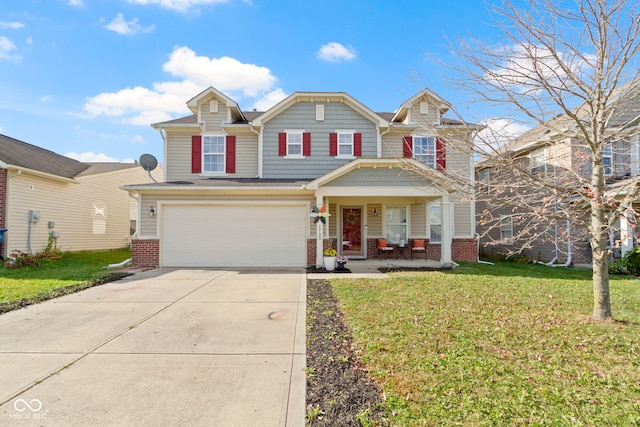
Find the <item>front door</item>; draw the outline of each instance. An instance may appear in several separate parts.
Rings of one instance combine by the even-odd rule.
[[[362,208],[358,207],[344,207],[342,210],[342,254],[348,256],[353,256],[357,257],[364,256],[364,249],[362,243]]]

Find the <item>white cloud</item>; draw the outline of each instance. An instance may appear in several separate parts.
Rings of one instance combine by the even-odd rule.
[[[266,94],[260,99],[254,103],[253,108],[259,111],[265,111],[272,107],[279,102],[288,96],[281,88],[278,88]]]
[[[140,86],[122,89],[116,92],[104,93],[88,98],[84,106],[82,115],[89,118],[101,115],[120,118],[125,123],[148,126],[149,124],[168,120],[178,114],[183,115],[188,113],[186,102],[211,85],[234,99],[253,98],[256,105],[262,106],[275,103],[285,96],[282,90],[274,87],[276,79],[268,68],[243,63],[231,57],[213,58],[198,55],[188,47],[176,47],[163,66],[163,70],[181,79],[177,81],[156,82],[149,88]]]
[[[90,151],[89,152],[79,153],[73,152],[69,152],[63,155],[67,157],[83,162],[120,162],[118,159],[108,156],[102,153],[94,153]]]
[[[69,0],[67,4],[70,6],[75,7],[83,7],[84,5],[84,4],[83,0]]]
[[[130,21],[126,21],[122,13],[118,13],[114,19],[108,24],[104,26],[108,30],[116,32],[123,35],[134,35],[141,32],[145,33],[153,31],[155,29],[155,25],[152,25],[144,27],[139,24],[137,17]]]
[[[335,42],[330,42],[320,47],[320,48],[316,54],[318,58],[323,60],[332,62],[345,61],[349,61],[355,59],[358,54],[352,46],[343,46],[342,44]]]
[[[480,124],[486,127],[476,135],[476,143],[482,146],[491,146],[495,148],[499,147],[511,141],[531,129],[531,126],[516,122],[510,119],[496,118],[481,120]]]
[[[4,59],[20,61],[21,57],[17,55],[11,55],[10,52],[16,49],[16,45],[10,40],[4,36],[0,36],[0,59]]]
[[[130,3],[142,5],[156,5],[168,9],[173,10],[184,13],[195,7],[206,5],[211,5],[223,3],[228,3],[230,0],[128,0]]]
[[[50,101],[52,97],[50,96],[52,95],[45,95],[40,98],[40,102],[41,102],[45,103]]]
[[[26,26],[22,23],[18,22],[12,22],[0,21],[0,28],[5,29],[19,29],[24,27]]]

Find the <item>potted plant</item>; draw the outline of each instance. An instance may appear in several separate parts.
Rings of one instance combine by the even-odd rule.
[[[324,251],[323,256],[324,254],[324,265],[326,270],[329,271],[333,271],[335,270],[336,262],[337,251],[333,248],[329,248]]]
[[[348,262],[348,258],[346,256],[342,255],[341,256],[337,256],[336,259],[337,270],[344,270],[345,268],[346,263]]]

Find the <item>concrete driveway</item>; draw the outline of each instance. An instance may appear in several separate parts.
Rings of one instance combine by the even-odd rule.
[[[305,415],[305,343],[306,275],[303,269],[219,270],[177,270],[162,269],[147,272],[0,316],[0,425],[60,425],[247,426],[303,426]]]

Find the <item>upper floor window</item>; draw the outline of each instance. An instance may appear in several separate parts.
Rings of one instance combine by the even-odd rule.
[[[206,135],[202,137],[203,143],[203,147],[202,151],[203,157],[203,172],[208,173],[225,172],[225,137],[218,135]]]
[[[301,158],[311,155],[311,133],[300,130],[287,130],[283,132],[278,133],[278,155],[281,156],[291,158]]]
[[[490,171],[487,167],[487,169],[483,169],[478,171],[477,183],[479,184],[481,190],[487,191],[488,192],[489,191],[490,175]]]
[[[613,161],[612,144],[606,144],[603,149],[603,154],[602,163],[604,170],[605,176],[609,176],[613,175]]]
[[[425,137],[417,136],[413,138],[413,157],[417,160],[422,162],[431,167],[436,168],[436,139],[433,137]]]
[[[287,143],[286,141],[287,152],[287,156],[303,156],[303,131],[287,131],[286,133]]]
[[[386,239],[391,243],[398,244],[403,243],[407,241],[407,210],[406,206],[393,206],[389,207],[386,207],[385,212]]]
[[[530,154],[530,174],[546,174],[546,149],[542,148],[534,151]]]
[[[350,157],[354,156],[354,133],[351,131],[337,131],[338,135],[338,156]]]

